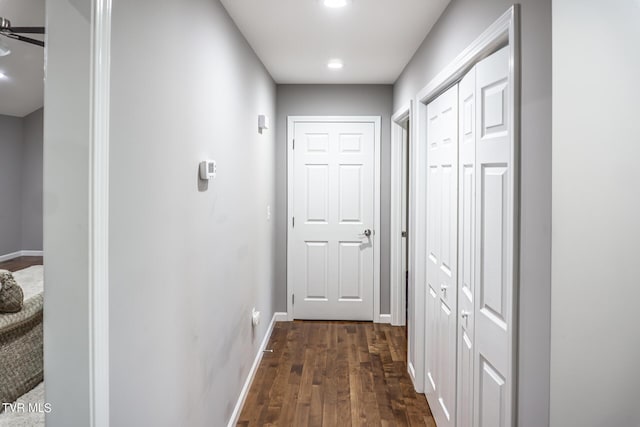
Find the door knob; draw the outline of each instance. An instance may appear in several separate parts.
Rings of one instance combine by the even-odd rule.
[[[372,233],[373,232],[369,229],[365,229],[363,234],[365,235],[363,236],[370,237]]]
[[[447,291],[449,287],[448,285],[442,284],[441,285],[441,290],[443,294],[444,298],[447,298]]]
[[[461,312],[461,317],[466,319],[467,318],[469,317],[470,313],[469,311],[463,310]]]

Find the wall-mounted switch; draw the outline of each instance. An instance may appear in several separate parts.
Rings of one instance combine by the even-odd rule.
[[[260,131],[262,131],[268,129],[269,129],[269,118],[265,115],[259,115],[258,118],[258,127]]]
[[[217,168],[217,163],[213,160],[205,160],[200,163],[200,178],[203,180],[210,180],[216,178]]]

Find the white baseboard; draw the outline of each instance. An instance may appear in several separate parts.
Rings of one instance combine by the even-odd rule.
[[[279,321],[288,321],[287,313],[277,312],[274,314],[260,346],[246,380],[244,384],[228,424],[228,427],[235,427],[237,423],[245,402],[252,383],[262,358],[267,345],[271,336],[275,323]]]
[[[274,315],[275,322],[281,322],[288,321],[288,313],[284,312],[275,312]]]
[[[415,369],[412,363],[410,362],[408,363],[407,364],[407,370],[409,374],[411,380],[414,386],[414,390],[415,388]]]
[[[43,251],[41,250],[22,250],[21,252],[21,256],[43,256]]]
[[[390,324],[391,322],[391,314],[380,314],[379,317],[378,323],[383,323]]]
[[[43,251],[41,250],[22,250],[20,251],[19,251],[3,255],[0,255],[0,262],[2,262],[17,258],[23,256],[43,256]]]
[[[2,255],[0,255],[0,262],[8,261],[9,260],[20,257],[22,252],[20,251],[18,251],[13,253]]]

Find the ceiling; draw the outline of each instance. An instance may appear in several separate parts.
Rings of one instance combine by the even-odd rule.
[[[354,0],[344,8],[328,8],[319,0],[221,0],[238,27],[277,83],[362,83],[389,84],[394,83],[447,5],[450,0]],[[331,58],[341,58],[345,67],[340,70],[331,70],[326,66]]]
[[[7,78],[0,78],[0,114],[22,117],[38,109],[43,106],[44,90],[44,49],[40,47],[2,37],[0,37],[0,41],[11,48],[12,54],[0,58],[0,73],[6,74]],[[45,0],[0,0],[0,16],[10,20],[13,26],[45,26]],[[24,35],[42,40],[43,36],[37,35]]]

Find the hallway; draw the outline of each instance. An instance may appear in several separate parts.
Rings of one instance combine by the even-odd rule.
[[[435,426],[433,419],[424,395],[416,393],[407,372],[405,328],[365,322],[334,322],[297,321],[276,323],[267,349],[274,351],[265,353],[254,380],[238,422],[238,426],[261,426],[265,425],[296,426]]]

